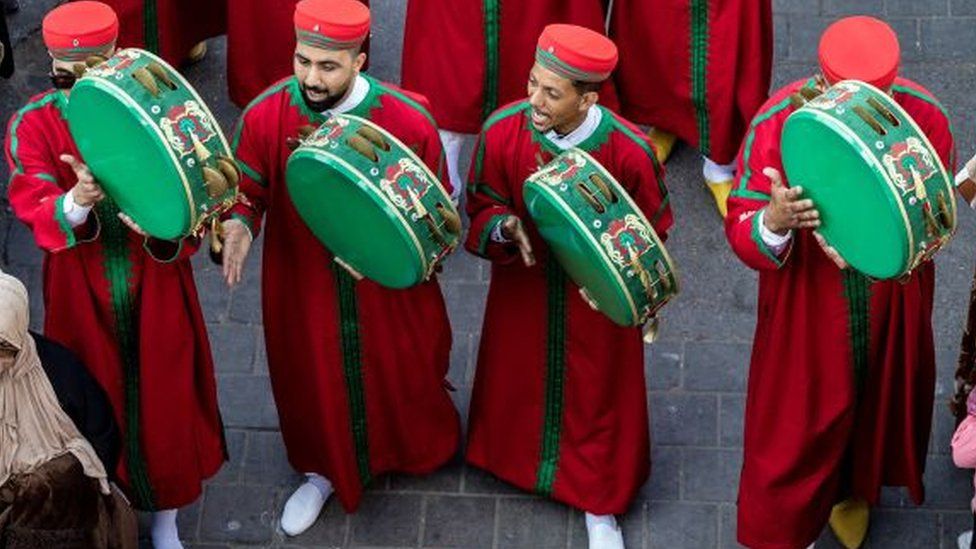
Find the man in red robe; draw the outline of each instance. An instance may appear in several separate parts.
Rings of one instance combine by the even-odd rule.
[[[463,134],[477,134],[486,118],[500,106],[525,97],[525,76],[533,65],[536,38],[548,23],[571,23],[602,32],[605,26],[607,0],[535,0],[524,2],[503,2],[498,0],[412,0],[408,3],[402,60],[402,86],[429,97],[445,149],[451,183],[459,193],[463,186],[458,170],[458,158],[463,142]],[[601,92],[603,103],[615,110],[616,104],[609,82]]]
[[[721,215],[726,214],[726,201],[732,186],[735,156],[752,117],[768,96],[773,56],[773,29],[771,0],[615,0],[610,25],[611,37],[621,45],[621,60],[615,79],[624,115],[638,123],[653,126],[651,138],[663,164],[677,138],[698,149],[703,157],[703,176]]]
[[[199,61],[206,53],[205,39],[225,33],[226,4],[233,5],[237,0],[226,2],[218,0],[103,0],[116,11],[121,22],[118,46],[122,48],[135,47],[146,49],[161,56],[170,64],[178,67],[185,62]]]
[[[625,188],[662,237],[673,222],[662,173],[647,137],[635,126],[598,104],[600,83],[609,77],[617,60],[616,46],[602,34],[574,25],[550,25],[539,37],[535,64],[528,73],[528,99],[505,106],[490,116],[484,125],[475,152],[466,202],[471,224],[466,249],[493,262],[469,422],[468,461],[525,490],[532,491],[585,511],[591,547],[623,548],[623,541],[613,515],[624,513],[649,474],[650,454],[642,337],[639,328],[622,328],[589,306],[541,239],[528,214],[522,192],[523,182],[541,166],[571,147],[585,150],[604,166]]]
[[[103,193],[84,163],[69,133],[65,115],[70,95],[71,69],[91,53],[112,54],[119,22],[110,7],[98,2],[74,2],[57,7],[43,19],[43,37],[59,76],[55,81],[68,87],[37,94],[9,120],[5,151],[12,172],[7,194],[16,216],[30,227],[38,246],[45,251],[44,267],[45,335],[68,347],[89,368],[110,399],[123,434],[123,452],[117,471],[120,484],[135,507],[154,512],[152,535],[157,549],[179,547],[175,509],[195,501],[201,493],[201,482],[217,472],[225,456],[210,350],[189,260],[198,243],[193,239],[173,243],[144,237]]]
[[[795,110],[789,97],[816,78],[792,83],[774,94],[754,118],[738,159],[738,183],[730,198],[726,229],[732,249],[749,267],[759,270],[758,318],[749,374],[745,421],[744,458],[739,492],[738,541],[752,548],[803,548],[815,540],[828,520],[844,546],[859,547],[867,531],[869,504],[877,503],[882,485],[905,486],[916,503],[923,500],[922,478],[931,423],[935,370],[932,325],[934,263],[927,262],[902,281],[874,281],[848,268],[813,230],[820,224],[815,205],[784,180],[779,140],[786,118]],[[885,23],[865,16],[840,20],[826,30],[820,42],[820,68],[827,83],[856,78],[886,90],[914,118],[950,171],[955,163],[953,138],[946,112],[929,92],[914,82],[896,77],[900,51],[896,35]]]
[[[244,107],[271,85],[292,73],[291,57],[296,45],[292,19],[297,0],[229,0],[227,4],[227,74],[229,93],[232,101],[240,107]],[[368,38],[361,49],[368,54]],[[363,0],[363,4],[369,5],[368,0]]]
[[[288,457],[293,467],[306,475],[306,482],[287,500],[280,523],[286,534],[297,535],[312,525],[333,488],[348,512],[355,511],[370,480],[384,472],[429,473],[448,461],[459,448],[460,420],[445,387],[452,333],[437,279],[403,290],[390,290],[368,280],[357,281],[333,260],[334,256],[318,241],[299,216],[286,188],[285,171],[292,143],[303,126],[320,124],[333,113],[347,113],[372,120],[415,151],[433,171],[440,172],[441,147],[433,120],[420,103],[425,101],[359,72],[367,56],[358,49],[369,32],[370,10],[355,0],[303,0],[297,4],[294,17],[297,46],[293,53],[294,75],[267,89],[245,109],[232,143],[245,175],[240,187],[249,200],[226,223],[224,262],[228,284],[236,283],[252,236],[258,232],[260,219],[266,215],[262,284],[264,324],[270,374]]]

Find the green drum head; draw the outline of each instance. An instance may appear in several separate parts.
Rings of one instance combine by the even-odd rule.
[[[419,260],[418,246],[400,223],[395,214],[391,216],[387,205],[374,193],[368,192],[359,182],[361,176],[353,168],[325,155],[303,150],[293,154],[287,165],[286,179],[291,199],[305,223],[320,241],[330,243],[329,248],[336,256],[354,267],[364,276],[384,286],[396,289],[408,288],[423,280],[425,268]]]
[[[782,139],[782,158],[790,186],[803,186],[803,197],[812,199],[821,216],[821,226],[818,231],[854,269],[876,278],[891,278],[900,275],[908,264],[911,252],[906,220],[902,216],[902,207],[888,190],[876,158],[860,152],[858,138],[838,124],[833,124],[842,131],[832,131],[813,116],[798,112],[785,126]],[[815,150],[811,148],[810,143],[817,143]]]
[[[132,114],[138,107],[119,100],[122,94],[102,87],[96,80],[79,82],[72,91],[68,104],[70,128],[78,148],[97,181],[113,199],[122,211],[126,212],[148,233],[162,239],[177,239],[184,235],[190,223],[185,185],[172,185],[165,182],[180,181],[181,177],[164,139],[156,135],[157,129],[150,121]]]
[[[600,311],[617,324],[623,326],[634,326],[638,321],[634,308],[616,272],[605,263],[593,261],[601,252],[597,243],[587,236],[588,231],[579,218],[545,193],[527,185],[525,189],[526,205],[541,235],[546,241],[572,280],[589,294],[596,302]],[[574,227],[578,230],[567,230],[567,226]]]

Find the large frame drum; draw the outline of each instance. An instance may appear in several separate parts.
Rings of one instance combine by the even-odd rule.
[[[540,233],[572,280],[579,286],[585,299],[619,326],[640,326],[652,318],[656,312],[678,293],[679,287],[674,263],[652,226],[625,190],[602,165],[581,149],[573,149],[563,153],[530,177],[522,189],[527,208]]]
[[[192,86],[175,70],[158,57],[144,50],[124,48],[107,60],[87,70],[71,90],[67,115],[70,131],[84,160],[97,181],[118,206],[149,234],[161,239],[175,239],[198,234],[236,201],[240,173],[224,135],[215,118]]]
[[[440,262],[459,245],[462,222],[449,194],[437,177],[413,151],[384,129],[368,120],[347,114],[336,114],[325,122],[292,153],[287,163],[286,178],[289,194],[299,214],[313,233],[336,257],[336,261],[351,271],[387,287],[398,289],[414,286],[430,278]]]
[[[911,117],[886,93],[864,82],[843,80],[811,100],[788,117],[782,133],[782,160],[790,186],[803,186],[803,196],[812,199],[821,217],[819,232],[854,269],[874,278],[887,279],[902,277],[930,258],[951,239],[955,231],[957,214],[952,181],[932,144]]]

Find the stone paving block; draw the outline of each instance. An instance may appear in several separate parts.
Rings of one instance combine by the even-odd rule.
[[[228,457],[228,461],[224,463],[217,475],[211,478],[209,482],[229,484],[238,482],[240,479],[240,473],[244,457],[247,435],[246,431],[233,429],[225,429],[225,438],[227,446]]]
[[[957,513],[940,513],[940,518],[939,522],[941,531],[941,546],[945,549],[957,549],[957,537],[964,532],[973,529],[973,516],[971,512],[959,512]]]
[[[280,526],[276,523],[277,536],[288,546],[292,544],[314,547],[340,547],[346,543],[350,519],[343,510],[341,505],[336,497],[331,497],[321,512],[315,524],[302,534],[295,537],[288,537],[280,530]],[[279,500],[281,507],[291,494],[290,490],[297,485],[283,492]],[[275,514],[280,516],[280,511]]]
[[[454,333],[450,358],[450,365],[448,373],[448,379],[454,387],[470,385],[469,378],[473,378],[473,372],[468,371],[473,369],[472,350],[472,339],[471,334],[459,333]]]
[[[717,444],[717,396],[701,394],[678,394],[651,392],[649,396],[651,415],[651,433],[656,444],[674,445],[711,446]]]
[[[893,510],[882,510],[872,514],[871,525],[869,533],[870,546],[882,548],[887,547],[922,548],[938,547],[940,537],[939,518],[937,513],[918,510],[907,511]]]
[[[823,15],[830,17],[839,17],[851,15],[863,15],[884,16],[884,0],[824,0]]]
[[[639,549],[644,546],[645,534],[646,515],[647,502],[636,502],[625,514],[616,517],[623,534],[624,543],[627,548]],[[588,536],[585,523],[585,516],[583,512],[571,510],[569,538],[569,549],[588,549]]]
[[[455,493],[460,491],[460,482],[464,466],[462,458],[459,453],[448,463],[432,473],[425,475],[414,475],[396,474],[390,476],[390,489],[396,491],[430,492],[439,493],[449,492]]]
[[[950,0],[885,0],[887,15],[891,17],[906,16],[928,17],[943,16],[948,15],[949,5]]]
[[[701,391],[744,392],[745,382],[751,351],[751,344],[740,343],[700,342],[690,342],[685,344],[685,358],[683,372],[683,387],[689,391]]]
[[[468,282],[448,282],[441,285],[447,304],[452,328],[454,333],[480,333],[483,320],[484,305],[487,294],[487,286],[479,282],[474,283]]]
[[[488,262],[469,253],[460,248],[450,255],[444,263],[444,270],[438,277],[442,283],[449,282],[481,282],[485,279],[483,275],[482,270],[488,266]]]
[[[263,328],[264,327],[258,328],[258,335],[256,344],[254,366],[254,373],[261,375],[268,375],[269,372],[266,343]]]
[[[815,62],[817,58],[817,50],[822,31],[838,17],[805,17],[802,24],[791,24],[789,28],[790,32],[790,59],[811,62]],[[880,0],[870,0],[869,4],[877,4]]]
[[[215,484],[207,487],[205,496],[201,527],[201,541],[220,541],[267,544],[271,541],[273,530],[277,521],[275,497],[274,491],[264,486],[240,486]]]
[[[232,291],[230,300],[229,317],[232,321],[250,324],[260,324],[262,321],[262,314],[260,296],[260,289],[261,285],[260,278],[255,276],[245,277],[244,281]]]
[[[774,28],[774,63],[780,60],[788,59],[789,55],[789,25],[790,17],[786,14],[774,10],[773,20]]]
[[[499,499],[497,546],[514,549],[564,549],[567,543],[568,507],[549,501],[538,499],[520,499]]]
[[[207,328],[216,371],[220,373],[251,373],[253,368],[258,329],[253,326],[237,324],[208,324]]]
[[[651,502],[648,511],[648,547],[652,549],[697,549],[717,546],[718,509],[716,505],[671,502]]]
[[[930,438],[929,451],[930,454],[951,454],[951,442],[952,436],[955,430],[955,419],[948,409],[946,404],[947,398],[937,399],[934,405],[932,427]]]
[[[219,323],[224,322],[228,319],[230,300],[230,293],[222,277],[216,268],[206,267],[202,268],[197,265],[206,265],[203,261],[195,258],[207,255],[199,252],[194,259],[194,278],[197,289],[198,297],[204,317],[208,323]],[[206,263],[211,260],[205,259]]]
[[[719,442],[721,446],[741,448],[743,441],[743,437],[745,406],[745,395],[741,394],[736,394],[732,395],[721,395],[719,398]]]
[[[728,450],[686,448],[682,450],[681,471],[681,500],[719,502],[736,500],[739,479],[742,463],[742,452],[737,449]]]
[[[954,60],[972,60],[976,55],[976,41],[960,39],[973,29],[973,21],[964,19],[938,18],[920,20],[920,33],[922,52],[927,59],[936,59],[941,61]]]
[[[950,455],[929,455],[927,460],[924,478],[926,494],[925,508],[943,510],[964,510],[968,509],[973,496],[972,489],[972,471],[963,470],[954,466]]]
[[[724,504],[719,506],[719,513],[718,518],[719,522],[718,531],[718,545],[719,549],[737,549],[742,546],[738,544],[736,535],[737,533],[737,509],[735,505]]]
[[[250,432],[242,469],[242,482],[249,484],[259,484],[275,486],[295,485],[302,480],[300,472],[296,472],[288,462],[285,446],[279,431],[269,431],[265,432]]]
[[[809,15],[813,15],[820,14],[823,0],[773,0],[773,12],[788,15],[798,14]]]
[[[950,2],[951,14],[955,16],[963,15],[967,15],[971,16],[976,15],[976,3],[972,2],[972,0],[951,0]]]
[[[412,546],[417,544],[422,510],[422,497],[418,495],[408,495],[377,493],[366,493],[358,512],[352,516],[350,538],[352,546],[402,545],[406,543]]]
[[[656,444],[652,437],[651,464],[651,471],[649,479],[640,490],[638,497],[643,500],[679,500],[679,489],[681,454],[681,448]]]
[[[918,19],[914,18],[884,18],[897,34],[901,50],[901,56],[902,62],[910,62],[922,60],[922,55],[921,44],[919,36],[919,30]]]
[[[218,377],[218,399],[225,427],[258,428],[277,429],[278,425],[277,413],[271,392],[270,380],[267,376],[251,375],[225,375]]]
[[[463,487],[462,492],[472,494],[518,495],[526,495],[526,493],[513,486],[482,470],[469,465],[464,468]]]
[[[645,345],[645,377],[647,388],[651,390],[670,390],[677,389],[681,383],[681,373],[684,350],[684,344],[680,342],[668,341],[658,341],[650,345]]]
[[[201,497],[192,503],[179,509],[177,516],[177,528],[181,539],[194,540],[198,538],[201,520],[203,498]]]
[[[477,548],[491,548],[494,537],[495,513],[496,500],[494,498],[454,496],[428,496],[427,501],[423,545],[436,547]]]

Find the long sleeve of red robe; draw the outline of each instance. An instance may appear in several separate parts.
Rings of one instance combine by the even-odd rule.
[[[620,59],[615,78],[624,116],[642,124],[652,125],[673,133],[719,164],[732,163],[750,120],[766,99],[769,90],[773,55],[773,28],[771,0],[615,0],[611,16],[610,33],[620,49]]]
[[[493,262],[469,421],[468,461],[512,484],[596,514],[624,513],[650,472],[650,451],[641,330],[621,327],[590,308],[552,256],[532,224],[522,196],[522,183],[543,164],[561,152],[550,140],[530,127],[528,102],[522,101],[499,110],[486,121],[476,149],[467,196],[471,227],[465,246],[470,251]],[[663,238],[673,222],[661,171],[646,137],[635,127],[600,106],[603,117],[595,132],[579,145],[618,178]],[[490,233],[500,220],[512,213],[525,221],[539,263],[526,268],[513,245],[492,241]]]
[[[395,471],[418,474],[430,472],[447,462],[458,449],[461,422],[443,383],[449,366],[451,333],[444,301],[436,278],[407,290],[390,290],[367,280],[357,282],[333,261],[332,255],[303,223],[289,197],[284,176],[289,150],[285,139],[297,137],[300,126],[321,124],[323,117],[305,107],[297,81],[291,76],[265,91],[245,110],[232,146],[245,174],[241,188],[251,204],[233,211],[256,232],[264,214],[265,243],[262,264],[262,305],[270,375],[289,461],[297,471],[320,473],[331,480],[345,509],[356,510],[367,482],[380,473]],[[371,86],[368,95],[350,114],[371,119],[416,151],[435,172],[440,172],[441,146],[434,123],[415,96],[365,76]]]
[[[732,248],[744,263],[760,272],[757,323],[749,374],[745,424],[744,461],[739,492],[738,541],[750,547],[805,547],[817,538],[835,502],[850,494],[876,504],[882,485],[906,486],[915,502],[923,501],[922,477],[930,429],[934,387],[935,363],[931,318],[935,267],[930,262],[916,270],[906,282],[873,282],[850,270],[840,271],[824,254],[809,231],[795,231],[789,248],[776,257],[760,238],[757,213],[769,202],[770,182],[761,170],[768,166],[782,171],[779,144],[783,123],[793,110],[788,97],[805,83],[800,80],[777,92],[760,110],[751,125],[739,157],[737,186],[730,197],[726,229]],[[951,173],[955,161],[953,139],[946,113],[929,92],[912,82],[898,78],[893,89],[894,98],[914,118],[932,142]]]
[[[232,102],[241,107],[246,106],[263,91],[276,82],[292,73],[293,55],[296,44],[293,16],[297,0],[227,0],[227,73],[228,89]],[[368,42],[363,47],[364,53],[369,51]],[[358,0],[368,6],[369,0]]]
[[[67,97],[53,90],[35,97],[11,118],[6,139],[6,155],[12,172],[7,194],[16,216],[31,228],[38,246],[46,252],[43,269],[46,335],[69,348],[81,359],[108,395],[123,436],[123,451],[117,472],[120,483],[135,506],[147,510],[175,508],[193,502],[200,494],[202,481],[217,472],[226,457],[209,344],[188,258],[197,245],[190,239],[182,243],[148,242],[126,228],[117,217],[118,209],[107,199],[95,206],[82,226],[72,229],[62,213],[64,196],[77,181],[70,167],[58,159],[61,154],[80,155],[72,141],[64,115]]]
[[[431,99],[434,115],[441,129],[476,135],[487,117],[500,106],[524,97],[529,72],[533,64],[538,37],[545,26],[552,23],[576,24],[604,33],[607,0],[536,0],[517,2],[504,2],[500,0],[410,0],[407,7],[402,66],[402,85]],[[609,81],[601,91],[601,103],[616,109],[616,96]]]
[[[115,10],[120,22],[118,46],[143,48],[158,54],[171,64],[178,67],[186,58],[190,50],[201,41],[224,33],[226,25],[226,8],[239,0],[227,2],[221,0],[102,0]]]

